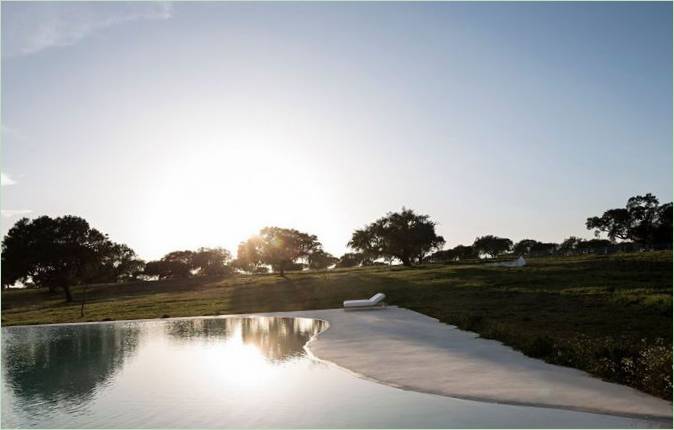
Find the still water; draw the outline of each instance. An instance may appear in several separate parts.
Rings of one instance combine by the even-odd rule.
[[[233,427],[317,428],[472,427],[646,427],[654,423],[623,418],[550,409],[490,404],[401,390],[359,378],[336,366],[314,359],[305,352],[304,345],[326,327],[324,322],[310,319],[259,317],[246,318],[230,317],[2,328],[2,428],[184,428]]]

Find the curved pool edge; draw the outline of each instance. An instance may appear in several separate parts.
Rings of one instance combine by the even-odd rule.
[[[364,372],[359,372],[336,360],[322,357],[311,349],[311,345],[319,341],[324,342],[330,342],[330,339],[318,339],[333,326],[330,320],[322,317],[300,315],[321,311],[309,311],[299,312],[280,312],[262,315],[282,316],[284,314],[293,314],[288,316],[318,320],[325,322],[325,328],[312,336],[303,347],[310,358],[338,368],[358,378],[397,389],[463,400],[502,405],[539,408],[584,413],[647,421],[660,425],[665,428],[671,428],[673,419],[672,415],[661,415],[623,412],[619,412],[605,409],[588,407],[563,405],[506,399],[495,397],[466,395],[459,392],[451,392],[435,390],[419,385],[400,384],[393,381],[375,377]],[[330,309],[330,311],[343,311],[343,309]],[[435,321],[439,322],[436,318],[427,317]]]

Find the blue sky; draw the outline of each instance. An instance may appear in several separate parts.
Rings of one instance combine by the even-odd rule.
[[[484,234],[558,242],[570,235],[592,236],[584,227],[585,218],[624,204],[629,196],[651,192],[668,202],[672,194],[672,3],[351,3],[2,3],[2,186],[3,234],[21,216],[76,214],[145,257],[156,258],[171,250],[222,245],[234,251],[237,244],[266,225],[292,227],[318,235],[329,252],[342,254],[353,230],[402,205],[431,215],[450,247]]]

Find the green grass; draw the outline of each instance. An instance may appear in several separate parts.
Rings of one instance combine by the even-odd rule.
[[[478,333],[484,337],[497,339],[527,354],[550,362],[582,369],[608,380],[624,384],[667,399],[672,399],[672,251],[594,256],[530,259],[528,267],[507,269],[478,265],[429,265],[410,268],[398,267],[376,267],[305,273],[289,273],[285,279],[275,275],[238,276],[219,280],[178,280],[90,286],[87,290],[87,302],[84,318],[80,318],[81,286],[74,289],[76,303],[66,304],[60,295],[54,296],[43,290],[7,291],[2,294],[2,325],[9,325],[169,317],[330,308],[340,307],[343,300],[366,297],[380,291],[386,293],[388,303],[411,309]]]

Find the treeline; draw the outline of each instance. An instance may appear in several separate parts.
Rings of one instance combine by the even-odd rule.
[[[585,225],[588,230],[593,230],[596,238],[588,240],[572,236],[559,243],[545,243],[530,239],[524,239],[516,243],[509,239],[489,235],[476,238],[472,245],[459,245],[451,249],[438,251],[428,256],[424,261],[434,263],[442,263],[475,259],[487,256],[492,258],[506,255],[539,257],[552,256],[563,256],[598,253],[605,254],[617,252],[627,252],[660,249],[672,249],[672,202],[660,205],[657,198],[650,193],[643,196],[637,196],[629,198],[624,208],[609,209],[600,216],[588,217]],[[609,239],[599,239],[600,234],[605,234]]]
[[[672,243],[663,243],[650,245],[633,242],[615,242],[605,239],[585,239],[572,236],[559,243],[541,242],[531,239],[524,239],[514,244],[510,239],[490,236],[478,237],[472,245],[459,245],[451,249],[438,251],[426,257],[424,263],[439,263],[462,262],[488,257],[492,258],[501,257],[516,256],[535,257],[564,256],[591,254],[609,254],[619,252],[632,252],[645,250],[670,249]]]
[[[24,217],[12,227],[2,241],[2,288],[19,283],[29,287],[47,287],[50,291],[63,290],[67,301],[72,301],[70,287],[79,284],[125,281],[131,279],[176,279],[192,277],[221,277],[239,273],[266,273],[272,271],[282,276],[293,270],[323,270],[331,267],[342,268],[399,262],[406,266],[423,263],[444,263],[482,258],[497,258],[505,255],[542,256],[668,248],[672,246],[672,202],[661,205],[655,195],[631,197],[624,208],[611,209],[598,216],[587,218],[586,229],[594,231],[596,238],[589,240],[571,237],[559,244],[526,239],[514,243],[511,239],[488,235],[479,237],[470,245],[459,245],[444,251],[445,239],[435,232],[436,223],[427,215],[416,214],[413,210],[404,208],[399,212],[392,212],[355,231],[347,245],[354,251],[337,258],[324,250],[317,236],[291,229],[265,226],[258,234],[239,244],[236,258],[225,248],[204,248],[171,252],[158,260],[145,263],[126,245],[113,242],[104,234],[93,228],[82,218],[71,216],[53,218],[42,216],[32,220]],[[599,239],[600,234],[606,234],[609,239]]]
[[[308,269],[326,269],[340,260],[324,251],[316,236],[300,232],[296,230],[276,227],[265,227],[259,233],[238,245],[237,258],[233,259],[230,252],[222,248],[202,248],[196,251],[173,251],[159,260],[148,262],[142,275],[161,279],[174,278],[183,278],[193,276],[226,276],[236,272],[255,273],[268,273],[270,269],[284,277],[285,271]]]

